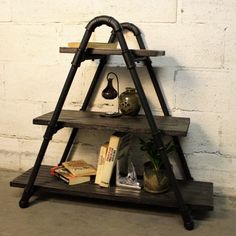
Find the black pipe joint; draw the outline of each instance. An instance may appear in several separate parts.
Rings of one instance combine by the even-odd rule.
[[[94,31],[96,27],[98,27],[104,24],[108,26],[112,27],[115,32],[123,30],[122,29],[120,23],[115,19],[112,17],[104,15],[96,17],[89,22],[86,27],[86,31],[87,30],[91,32],[93,32]]]
[[[139,29],[136,25],[133,24],[128,22],[125,22],[121,24],[121,25],[123,29],[123,30],[127,30],[132,32],[136,37],[140,35],[141,35],[141,33]]]

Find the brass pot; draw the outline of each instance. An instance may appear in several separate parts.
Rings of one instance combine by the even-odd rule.
[[[144,190],[148,191],[146,192],[157,193],[161,193],[166,192],[169,188],[169,181],[167,176],[165,170],[159,169],[157,172],[154,168],[152,162],[149,161],[144,164]]]

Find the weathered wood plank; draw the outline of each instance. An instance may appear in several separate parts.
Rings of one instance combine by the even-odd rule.
[[[39,174],[36,179],[35,186],[42,190],[47,192],[71,196],[77,196],[116,201],[137,203],[138,204],[161,206],[173,208],[178,208],[174,193],[170,190],[171,191],[161,194],[150,194],[143,190],[140,191],[138,190],[127,189],[118,187],[102,188],[96,185],[92,182],[84,183],[77,185],[69,186],[69,185],[53,176],[50,175],[50,166],[41,166],[40,169]],[[187,182],[183,181],[178,181],[179,187],[185,201],[191,208],[196,209],[209,210],[213,210],[213,184],[206,182],[191,181]],[[24,188],[28,181],[31,171],[31,169],[11,181],[10,184],[13,187],[17,187]]]
[[[122,50],[120,49],[105,49],[91,48],[87,48],[85,54],[87,55],[84,57],[91,57],[91,55],[122,55]],[[144,57],[151,56],[149,57],[163,56],[165,55],[165,51],[155,50],[137,49],[131,49],[130,51],[132,52],[134,56],[139,57]],[[60,47],[59,50],[60,53],[75,53],[77,50],[77,48],[71,47]]]
[[[144,115],[140,115],[133,117],[125,116],[113,118],[100,116],[104,113],[95,112],[91,112],[68,110],[62,110],[58,121],[65,127],[82,128],[86,128],[100,130],[110,130],[126,132],[137,133],[151,133],[146,117]],[[157,126],[165,135],[178,136],[186,136],[188,131],[190,120],[189,118],[178,117],[160,116],[154,116]],[[52,116],[53,112],[51,112],[33,119],[33,124],[42,125],[48,125]]]

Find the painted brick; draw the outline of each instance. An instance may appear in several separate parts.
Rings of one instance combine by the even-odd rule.
[[[86,27],[86,23],[81,23],[83,24],[64,24],[62,25],[62,29],[60,33],[60,42],[61,46],[66,46],[68,42],[80,42],[86,30],[85,27]],[[96,35],[93,32],[92,35],[90,39],[90,41],[100,41],[96,39],[98,38],[93,37]],[[102,28],[105,28],[103,27],[99,28],[98,27],[97,31],[101,31]],[[107,34],[108,34],[108,38],[110,34],[111,29]],[[109,29],[109,27],[104,27],[107,29]],[[68,54],[62,54],[64,56]],[[104,31],[101,32],[104,33]],[[105,40],[108,41],[108,40],[109,39]]]
[[[231,89],[230,94],[229,109],[232,112],[236,112],[236,101],[235,97],[236,91],[236,82],[235,78],[236,76],[236,71],[231,70],[229,73],[230,73],[231,79]]]
[[[43,103],[42,106],[42,114],[43,114],[53,111],[55,109],[56,103],[52,102],[48,103]],[[79,110],[81,108],[81,104],[75,103],[65,103],[63,107],[63,109],[64,109],[71,110],[69,109],[75,110]]]
[[[189,117],[190,119],[190,125],[188,133],[186,137],[181,138],[181,140],[183,147],[184,152],[187,153],[202,152],[215,153],[219,151],[219,140],[220,124],[221,118],[219,114],[203,112],[191,112],[175,111],[174,113],[173,111],[173,116],[182,117]]]
[[[4,83],[4,65],[2,64],[0,64],[0,99],[1,99],[5,98],[5,94]]]
[[[231,69],[231,68],[235,70],[236,68],[236,32],[235,26],[232,24],[226,28],[225,37],[225,49],[224,66],[227,68]]]
[[[73,0],[63,0],[55,2],[49,2],[45,0],[40,0],[31,2],[27,0],[15,0],[13,8],[13,18],[12,16],[14,22],[24,22],[29,23],[27,22],[33,23],[32,22],[36,23],[63,22],[71,23],[72,22],[77,23],[81,21],[87,21],[94,17],[95,11],[94,5],[94,1],[89,1],[83,0],[79,1]]]
[[[209,25],[199,24],[193,25],[171,24],[142,24],[138,24],[138,25],[142,31],[143,36],[147,45],[147,48],[166,51],[166,57],[153,58],[153,65],[165,66],[190,67],[213,68],[218,68],[222,67],[223,63],[224,49],[224,27],[217,25]]]
[[[235,173],[236,159],[234,158],[225,158],[224,156],[212,154],[211,154],[200,153],[192,155],[188,155],[187,160],[189,164],[191,171],[192,174],[195,180],[212,182],[214,185],[214,192],[216,187],[217,191],[217,192],[221,192],[222,195],[222,189],[227,192],[223,193],[225,194],[226,193],[231,195],[236,192],[235,191],[235,187],[236,187],[235,183],[236,177]]]
[[[224,155],[228,155],[236,157],[236,131],[236,112],[230,112],[222,115],[222,119],[220,137],[220,152]]]
[[[13,137],[26,137],[37,138],[42,136],[42,132],[41,128],[37,126],[33,126],[32,121],[32,119],[39,115],[41,112],[41,105],[39,104],[30,103],[26,102],[17,102],[0,101],[2,111],[4,111],[5,112],[1,112],[0,121],[1,124],[0,129],[0,135],[5,135]]]
[[[163,0],[151,0],[144,3],[140,0],[129,0],[129,7],[126,7],[126,2],[108,0],[100,1],[92,0],[88,1],[84,0],[79,1],[73,0],[63,0],[55,2],[49,2],[45,0],[35,1],[31,2],[26,0],[15,0],[13,7],[13,21],[18,22],[60,22],[77,23],[83,21],[88,21],[96,16],[103,15],[110,15],[122,22],[130,20],[130,12],[132,8],[132,21],[153,22],[176,22],[176,14],[177,0],[171,0],[167,1]]]
[[[42,142],[41,140],[20,139],[19,142],[20,153],[20,157],[21,169],[26,170],[30,168],[34,165],[40,147]],[[49,145],[42,163],[48,165],[55,165],[59,162],[64,150],[65,146],[65,144],[52,141]]]
[[[25,62],[29,63],[50,64],[54,64],[58,61],[59,55],[58,51],[59,45],[59,35],[60,27],[58,24],[40,25],[41,24],[33,25],[26,25],[4,24],[0,24],[0,39],[1,49],[0,60],[9,61]]]
[[[5,66],[5,73],[4,75],[7,79],[5,83],[5,87],[6,99],[11,100],[21,100],[49,102],[56,102],[58,99],[68,72],[66,67],[62,64],[50,65],[27,64],[11,63],[7,63]]]
[[[41,145],[41,140],[22,140],[21,145],[21,150],[22,150],[21,154],[21,158],[22,168],[27,169],[32,167],[38,154],[39,149]],[[65,147],[65,143],[50,142],[50,144],[48,147],[44,158],[42,164],[49,165],[57,165],[60,160],[63,153]]]
[[[179,71],[176,73],[175,82],[176,104],[176,109],[189,110],[201,111],[210,112],[225,112],[229,110],[229,105],[231,86],[231,73],[227,71],[194,71],[185,70],[183,71]]]
[[[31,168],[34,164],[35,161],[38,154],[38,152],[42,142],[41,140],[36,140],[20,139],[19,142],[20,150],[20,154],[21,168],[25,170]],[[44,164],[52,165],[56,165],[60,160],[62,153],[63,153],[65,144],[63,143],[53,142],[52,140],[49,145],[44,158],[43,163]]]
[[[18,140],[19,146],[20,164],[22,170],[27,170],[31,168],[34,164],[40,147],[42,141],[40,140],[24,139],[20,139]]]
[[[0,149],[0,160],[1,160],[0,164],[1,168],[5,168],[9,169],[18,170],[20,169],[20,160],[19,151],[19,147],[17,139],[13,138],[4,137],[0,136],[0,144],[1,142]]]
[[[0,22],[7,22],[11,21],[11,0],[0,0],[1,11],[0,18]]]
[[[235,13],[236,6],[236,2],[233,0],[204,0],[206,1],[198,0],[191,0],[193,1],[186,0],[182,0],[182,22],[185,23],[220,23],[218,24],[226,23],[235,22],[236,18]]]
[[[192,169],[207,170],[213,170],[217,171],[228,172],[226,171],[232,172],[235,170],[236,166],[236,158],[228,158],[218,153],[207,153],[201,152],[203,153],[195,153],[191,155],[187,155],[187,160]]]
[[[166,0],[151,0],[144,3],[143,1],[139,0],[129,0],[129,7],[126,7],[126,2],[123,2],[124,6],[121,6],[121,2],[115,1],[110,0],[106,1],[99,2],[98,8],[98,12],[102,14],[106,14],[111,15],[118,19],[121,22],[130,20],[130,12],[132,8],[132,23],[137,21],[142,22],[176,22],[176,16],[177,0],[164,1]],[[152,13],[155,12],[155,14]]]
[[[235,186],[236,180],[236,175],[233,173],[227,171],[227,172],[211,170],[202,170],[196,169],[198,170],[191,169],[191,171],[193,175],[195,180],[202,181],[210,182],[214,183],[214,188],[217,187],[218,189],[221,188],[231,188],[235,193],[236,184]]]

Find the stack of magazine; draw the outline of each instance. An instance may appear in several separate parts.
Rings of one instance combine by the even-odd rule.
[[[68,161],[61,164],[63,165],[51,168],[51,174],[64,181],[70,185],[73,185],[82,183],[90,181],[90,177],[96,175],[96,168],[89,164],[83,160],[71,160],[73,161]]]

